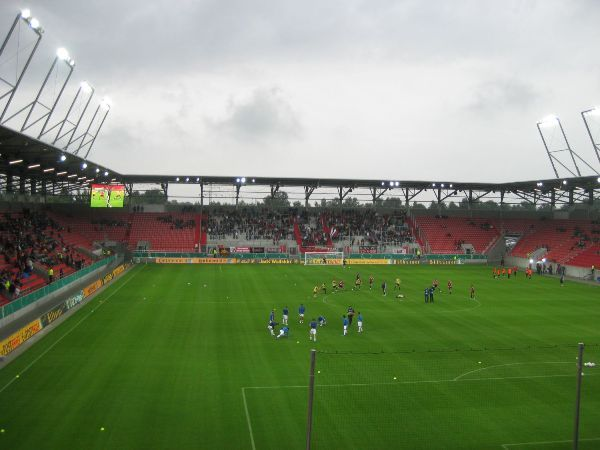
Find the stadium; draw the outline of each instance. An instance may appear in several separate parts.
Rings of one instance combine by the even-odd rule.
[[[538,150],[516,150],[498,159],[495,142],[481,155],[464,141],[447,143],[458,150],[374,149],[379,138],[354,135],[351,130],[383,127],[389,114],[357,113],[357,123],[338,128],[328,108],[313,112],[315,120],[291,105],[318,85],[344,101],[343,74],[362,87],[369,69],[339,70],[325,83],[328,58],[346,54],[347,47],[336,47],[331,29],[342,29],[340,41],[351,41],[358,68],[386,60],[379,53],[391,49],[370,40],[391,25],[377,7],[360,5],[346,24],[332,9],[306,17],[304,8],[283,11],[268,1],[256,16],[238,4],[240,12],[203,10],[207,17],[239,35],[237,44],[219,42],[219,27],[203,19],[199,28],[174,27],[170,19],[195,14],[160,4],[156,9],[76,10],[91,35],[108,26],[101,43],[83,33],[75,44],[115,57],[116,73],[52,45],[83,26],[46,7],[1,6],[0,94],[0,449],[471,449],[600,449],[600,108],[586,107],[577,117],[581,132],[572,140],[572,124],[552,114],[528,126]],[[188,101],[195,91],[177,91],[188,73],[174,81],[181,57],[175,48],[156,61],[152,25],[156,17],[189,58],[208,61],[192,69],[207,74],[198,90],[212,111],[208,91],[221,93],[226,116],[205,118]],[[296,61],[283,60],[281,73],[301,72],[295,93],[285,98],[282,89],[256,89],[247,99],[227,99],[222,86],[243,77],[246,90],[288,52]],[[528,100],[511,114],[512,99],[486,84],[485,90],[508,109],[502,116],[484,112],[480,93],[460,114],[473,118],[459,132],[494,125],[543,104]],[[341,151],[320,148],[311,121],[326,121]],[[428,12],[427,18],[453,26],[470,58],[475,49],[464,43],[458,24],[467,11],[460,2],[456,23]],[[406,90],[418,89],[416,79],[428,78],[423,63],[404,48],[399,59],[420,68]],[[183,43],[197,33],[224,59],[212,59],[205,47]],[[160,114],[162,97],[180,111],[181,123]],[[394,123],[382,140],[408,139],[403,123]],[[370,91],[379,103],[394,92],[377,92],[387,77],[377,76]],[[77,80],[79,65],[102,83]],[[407,6],[403,13],[427,23],[420,5],[415,13]],[[571,6],[557,2],[555,14],[566,19]],[[274,35],[268,26],[279,19],[285,32]],[[511,140],[516,128],[489,138]],[[141,17],[149,22],[143,33],[133,24]],[[432,101],[444,110],[450,100],[436,96]],[[121,93],[111,100],[98,94],[107,89]],[[488,20],[481,10],[467,26]],[[123,43],[122,29],[140,35]],[[138,85],[155,75],[159,85]],[[146,113],[133,120],[130,107]],[[199,130],[215,135],[203,142]],[[352,140],[366,147],[356,154]],[[449,55],[441,36],[436,45]],[[220,148],[205,152],[207,141]],[[425,129],[441,135],[426,120]],[[316,69],[302,60],[320,61]],[[421,120],[414,103],[415,125]],[[444,112],[451,129],[455,120]]]

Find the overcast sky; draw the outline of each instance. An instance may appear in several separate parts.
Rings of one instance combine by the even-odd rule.
[[[482,181],[508,181],[554,177],[535,125],[541,117],[553,112],[560,117],[575,151],[599,168],[579,112],[600,103],[600,60],[597,47],[600,40],[600,1],[501,1],[273,0],[269,1],[229,0],[200,1],[184,0],[64,0],[19,2],[4,0],[0,3],[0,33],[5,34],[20,7],[29,7],[46,31],[19,101],[25,102],[49,66],[58,45],[66,47],[78,63],[65,97],[66,105],[84,78],[93,83],[100,95],[109,95],[114,104],[90,158],[123,173],[324,177]]]

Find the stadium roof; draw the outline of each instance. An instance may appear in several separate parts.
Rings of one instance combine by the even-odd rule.
[[[570,203],[600,199],[600,178],[593,176],[559,179],[534,180],[500,183],[466,182],[443,180],[407,180],[373,179],[368,180],[352,179],[231,176],[209,176],[192,173],[174,175],[122,174],[106,166],[90,161],[51,145],[0,125],[0,173],[6,177],[0,183],[0,188],[5,190],[11,179],[19,178],[22,189],[32,188],[39,183],[66,184],[72,189],[83,188],[92,183],[116,182],[128,185],[130,193],[134,184],[160,184],[166,192],[168,185],[177,184],[198,184],[235,185],[239,190],[246,185],[271,186],[271,193],[283,187],[303,187],[307,193],[322,187],[337,188],[341,199],[357,188],[370,189],[374,198],[392,190],[402,190],[407,200],[411,200],[419,191],[432,190],[437,200],[442,201],[454,197],[460,192],[466,193],[470,201],[482,200],[490,193],[511,193],[525,201],[537,202]]]

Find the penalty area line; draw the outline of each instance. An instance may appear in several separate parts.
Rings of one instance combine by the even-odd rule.
[[[538,445],[545,445],[561,443],[571,443],[574,441],[572,440],[561,440],[547,441],[527,442],[515,443],[501,444],[501,447],[506,450],[507,450],[511,447],[521,446]],[[595,438],[579,438],[579,442],[586,441],[600,441],[600,437]]]
[[[254,439],[252,426],[246,397],[245,392],[246,387],[242,387],[241,389],[246,418],[247,423],[251,442],[252,450],[256,450],[255,442]]]
[[[23,370],[18,373],[19,377],[28,370],[43,357],[82,323],[91,315],[104,304],[125,285],[141,272],[147,266],[142,266],[142,268],[136,272],[129,278],[121,284],[116,287],[102,302],[99,302],[97,306],[93,308],[74,325],[54,342],[49,347],[26,366]],[[15,377],[10,380],[7,384],[0,388],[0,394],[19,378]]]
[[[468,378],[454,379],[430,380],[399,381],[393,382],[365,383],[353,383],[331,384],[315,384],[315,387],[362,387],[377,386],[400,385],[427,384],[456,383],[460,383],[482,381],[522,380],[546,378],[564,378],[573,377],[573,374],[557,374],[553,375],[541,375],[523,376],[501,377]],[[244,390],[253,389],[281,389],[308,388],[308,385],[282,385],[278,386],[249,386],[243,387]],[[597,376],[596,374],[586,375],[587,376]]]

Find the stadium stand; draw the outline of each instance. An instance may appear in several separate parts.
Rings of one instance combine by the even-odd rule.
[[[471,244],[476,253],[485,253],[500,236],[500,232],[494,222],[488,219],[482,219],[458,217],[438,216],[433,217],[427,216],[420,216],[414,217],[414,224],[416,231],[423,241],[422,244],[426,247],[428,252],[433,254],[464,253],[463,248]]]
[[[389,214],[383,214],[375,211],[345,210],[335,212],[323,213],[324,230],[336,246],[358,251],[360,246],[375,246],[382,251],[392,251],[407,243],[411,243],[415,241],[406,219],[406,215],[402,210]]]
[[[563,264],[567,263],[572,264],[574,260],[580,266],[577,256],[584,253],[589,254],[585,251],[597,245],[600,240],[600,225],[589,220],[539,220],[535,221],[529,221],[529,225],[523,235],[513,249],[511,255],[520,257],[528,258],[531,253],[539,249],[546,249],[545,257],[550,261]]]
[[[126,241],[130,248],[137,248],[142,247],[157,250],[182,251],[193,251],[196,247],[199,238],[197,231],[196,215],[192,213],[135,213],[130,215],[130,230],[129,237]],[[149,245],[139,244],[141,243],[146,243]]]
[[[68,275],[88,264],[92,260],[74,244],[81,241],[81,237],[73,236],[58,223],[46,214],[41,212],[32,212],[25,209],[21,212],[4,212],[0,218],[0,244],[2,248],[2,258],[0,262],[0,303],[5,303],[22,295],[44,286],[48,280],[48,270],[53,269],[55,279]]]

